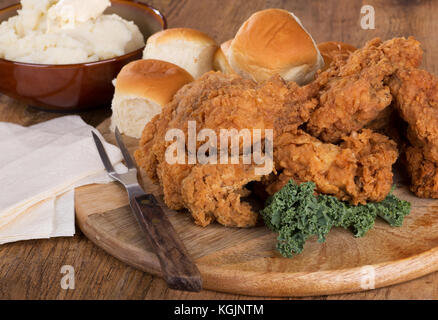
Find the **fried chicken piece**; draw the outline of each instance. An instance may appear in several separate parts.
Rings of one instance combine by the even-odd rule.
[[[268,192],[272,194],[279,190],[291,179],[298,183],[311,181],[315,182],[317,192],[335,196],[341,200],[348,201],[354,204],[364,204],[368,201],[382,201],[390,191],[392,183],[392,166],[396,161],[398,154],[396,144],[387,137],[369,130],[365,129],[360,133],[353,132],[349,137],[344,137],[342,142],[339,146],[321,141],[300,130],[284,133],[276,141],[274,152],[274,157],[277,171],[281,172],[277,180],[267,188]]]
[[[413,39],[397,38],[383,42],[378,38],[368,42],[362,49],[357,50],[349,55],[348,59],[341,57],[335,59],[328,70],[318,74],[316,82],[320,87],[318,95],[318,106],[307,125],[307,130],[313,135],[326,142],[336,143],[344,136],[361,129],[368,123],[377,118],[382,111],[390,104],[392,99],[389,88],[385,83],[387,78],[401,68],[410,67],[417,67],[421,63],[422,53],[419,42]]]
[[[377,118],[368,123],[364,128],[369,129],[373,131],[387,136],[397,143],[399,150],[402,150],[405,143],[405,137],[406,125],[403,119],[399,115],[393,102],[390,106],[381,111]]]
[[[411,183],[410,190],[420,197],[425,198],[438,198],[438,162],[429,160],[425,156],[424,150],[420,147],[409,146],[406,151],[407,171],[411,178]]]
[[[395,98],[396,106],[401,116],[408,124],[408,139],[412,145],[423,148],[426,158],[433,161],[438,161],[438,78],[424,70],[414,69],[405,69],[398,72],[391,78],[390,83],[391,92]]]
[[[360,203],[364,204],[368,201],[372,201],[376,202],[384,200],[392,188],[393,175],[392,170],[392,165],[396,162],[398,155],[397,144],[386,136],[364,128],[360,133],[353,132],[350,136],[343,138],[343,142],[340,145],[341,148],[351,150],[357,158],[358,164],[355,181],[358,188],[358,194],[353,196],[353,203]]]
[[[226,226],[249,227],[255,225],[257,221],[258,215],[247,202],[242,202],[241,198],[249,195],[250,191],[245,188],[245,185],[252,181],[258,181],[263,177],[256,174],[253,166],[249,165],[208,165],[194,166],[189,175],[182,180],[182,197],[184,206],[188,208],[198,225],[205,226],[216,220],[220,223]]]
[[[438,198],[438,172],[435,170],[438,165],[438,78],[424,70],[412,69],[399,70],[391,79],[389,83],[395,101],[395,105],[401,117],[408,125],[407,136],[411,146],[406,149],[406,158],[408,166],[408,171],[411,177],[412,182],[411,189],[417,196],[422,197]]]
[[[317,102],[310,97],[315,96],[315,86],[300,87],[294,83],[286,83],[279,76],[259,84],[253,81],[243,79],[238,76],[211,72],[178,91],[172,101],[164,107],[162,113],[154,118],[146,125],[140,142],[140,146],[135,155],[137,162],[146,172],[151,179],[159,182],[163,189],[165,203],[173,210],[189,208],[197,224],[204,226],[216,219],[220,223],[229,226],[246,227],[255,224],[257,214],[245,203],[240,202],[239,194],[245,194],[244,187],[247,182],[260,180],[261,176],[255,176],[253,172],[256,167],[254,163],[244,167],[238,163],[233,165],[188,163],[188,122],[195,121],[197,134],[203,129],[213,129],[219,139],[221,129],[249,129],[261,129],[261,139],[265,138],[264,129],[272,129],[274,138],[286,130],[295,130],[308,119]],[[165,160],[166,149],[174,142],[164,139],[169,129],[181,129],[185,136],[185,164],[172,164]],[[243,144],[239,144],[239,155],[243,154]],[[196,150],[206,141],[197,141]],[[216,146],[220,149],[220,141]]]
[[[318,48],[324,60],[324,66],[322,70],[323,71],[327,70],[330,66],[333,60],[337,59],[338,60],[347,60],[351,53],[358,49],[348,43],[330,41],[318,44]]]

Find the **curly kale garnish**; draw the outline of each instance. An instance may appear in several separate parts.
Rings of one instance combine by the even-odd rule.
[[[339,200],[332,196],[314,194],[315,185],[312,181],[298,185],[291,179],[289,183],[267,200],[266,205],[261,214],[268,228],[278,233],[278,239],[277,248],[284,257],[291,257],[302,252],[305,243],[311,236],[317,236],[319,242],[324,242],[327,234],[334,227],[342,227],[346,229],[352,229],[356,237],[363,237],[374,225],[377,215],[393,226],[401,227],[404,217],[410,213],[410,203],[399,199],[390,193],[383,201],[376,203],[372,202],[362,205],[355,206]]]

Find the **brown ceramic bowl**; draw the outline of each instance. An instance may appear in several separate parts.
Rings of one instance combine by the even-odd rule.
[[[142,58],[143,48],[122,56],[97,62],[66,65],[47,65],[16,62],[0,59],[0,92],[30,105],[46,110],[61,112],[72,112],[101,107],[109,107],[111,102],[114,91],[112,81],[117,75],[123,66],[132,61]],[[132,21],[137,25],[144,36],[145,40],[152,34],[166,28],[166,21],[163,15],[157,10],[147,5],[132,1],[114,0],[105,13],[115,13],[125,19]],[[0,22],[16,14],[21,5],[14,5],[0,10]]]

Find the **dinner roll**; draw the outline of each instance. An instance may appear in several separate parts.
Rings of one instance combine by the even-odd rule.
[[[221,44],[221,45],[217,50],[214,56],[213,61],[213,67],[215,71],[219,71],[225,74],[231,74],[235,73],[232,69],[228,62],[227,56],[228,50],[231,44],[232,40],[232,39]]]
[[[317,70],[323,67],[324,61],[313,39],[303,26],[300,21],[293,13],[280,9],[267,9],[254,14],[241,26],[232,42],[227,55],[231,68],[244,77],[259,81],[267,80],[273,75],[278,74],[288,81],[294,81],[301,85],[312,81]]]
[[[351,53],[357,50],[358,49],[353,46],[342,42],[337,42],[331,41],[318,44],[318,48],[324,60],[325,65],[324,66],[323,70],[325,70],[329,67],[335,56],[340,55],[348,56]]]
[[[163,61],[150,59],[148,60],[138,60],[130,63],[124,67],[118,75],[116,81],[115,92],[112,103],[111,131],[115,131],[115,126],[119,127],[120,132],[132,137],[140,138],[144,127],[155,115],[160,113],[163,106],[169,102],[177,91],[184,85],[193,81],[193,77],[186,71],[176,65]]]
[[[174,28],[165,30],[157,33],[148,38],[143,55],[143,59],[157,59],[167,61],[176,64],[190,73],[194,78],[198,78],[207,72],[213,70],[213,57],[218,47],[217,43],[205,33],[193,29],[185,28]]]

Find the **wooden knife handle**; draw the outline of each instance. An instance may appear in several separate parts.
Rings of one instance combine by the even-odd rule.
[[[163,275],[169,287],[173,289],[198,292],[202,290],[202,281],[200,273],[173,227],[154,196],[150,194],[135,196],[131,197],[131,207],[141,227],[148,237],[159,259]]]

